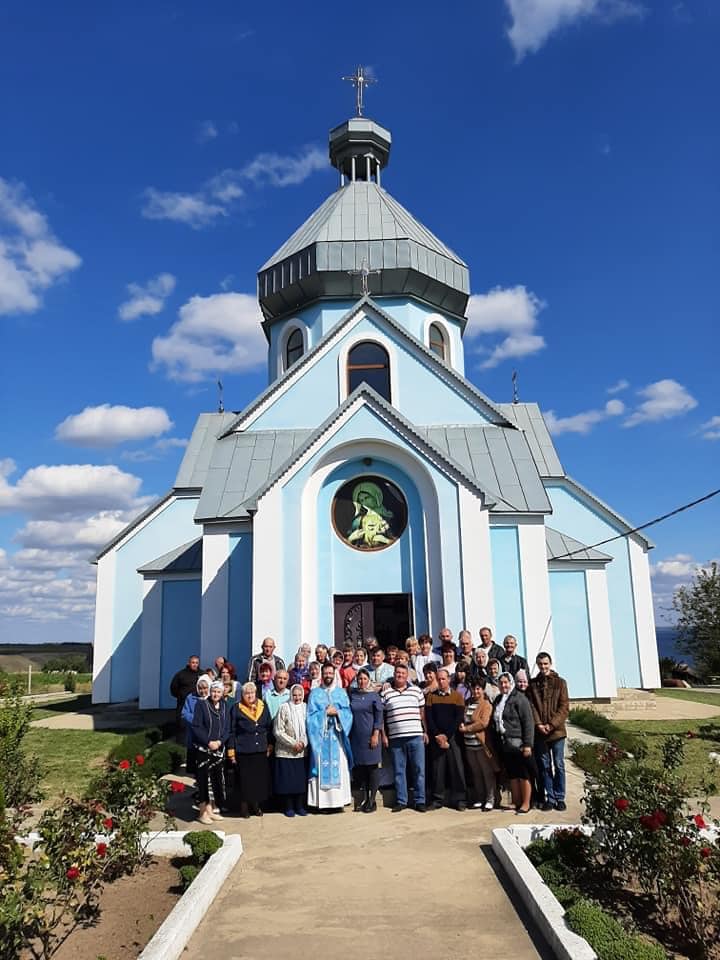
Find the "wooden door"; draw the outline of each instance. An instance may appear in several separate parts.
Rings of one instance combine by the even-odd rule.
[[[335,646],[341,649],[347,643],[351,643],[354,647],[358,647],[369,637],[374,635],[373,601],[369,598],[357,597],[335,597],[334,611]]]

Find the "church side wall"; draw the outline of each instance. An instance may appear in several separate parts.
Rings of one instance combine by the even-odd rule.
[[[614,559],[607,567],[607,582],[612,630],[612,642],[618,687],[639,687],[641,682],[637,626],[632,586],[628,542],[623,538],[604,545],[600,549]],[[595,509],[559,484],[546,483],[546,487],[553,509],[552,517],[549,522],[552,527],[586,544],[591,545],[621,532],[619,526],[614,526]]]
[[[495,623],[486,623],[474,625],[474,634],[480,626],[486,625],[491,627],[496,635],[495,639],[500,644],[505,635],[512,634],[517,638],[520,653],[525,657],[527,650],[526,643],[520,567],[520,559],[517,527],[491,525],[490,530],[495,607]]]
[[[253,536],[250,531],[229,534],[229,604],[228,627],[228,657],[237,670],[239,679],[245,679],[245,668],[251,657],[252,631],[252,600]]]
[[[549,576],[555,652],[553,660],[558,673],[566,679],[571,698],[591,698],[597,696],[594,673],[585,571],[581,570],[551,570]]]
[[[109,684],[106,701],[118,702],[136,698],[139,694],[139,675],[143,589],[143,577],[136,572],[138,567],[184,543],[197,537],[198,531],[193,519],[197,503],[197,498],[179,498],[168,501],[159,513],[135,531],[119,546],[115,548],[112,614],[110,643]],[[101,665],[96,664],[95,671],[96,675]]]
[[[162,615],[159,696],[159,706],[164,709],[174,708],[176,701],[170,694],[169,688],[170,682],[175,673],[185,665],[191,655],[198,654],[199,646],[201,607],[201,578],[183,580],[167,580],[162,583]]]

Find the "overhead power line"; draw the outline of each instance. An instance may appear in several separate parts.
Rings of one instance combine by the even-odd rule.
[[[560,560],[568,558],[588,550],[603,546],[616,540],[628,537],[700,504],[720,494],[720,488],[719,488],[697,499],[678,507],[667,513],[632,529],[586,547],[578,548],[578,549],[553,558],[553,560]]]

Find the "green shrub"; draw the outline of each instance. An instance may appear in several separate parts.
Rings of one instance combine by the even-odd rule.
[[[68,672],[65,676],[64,681],[64,688],[66,692],[76,692],[77,683],[76,674],[72,672]]]
[[[195,879],[199,873],[201,868],[196,865],[191,863],[180,867],[178,873],[179,873],[180,885],[183,890],[187,889]]]
[[[19,689],[10,687],[7,694],[0,700],[0,784],[2,784],[7,805],[13,808],[21,808],[42,798],[41,782],[42,778],[42,771],[37,757],[25,755],[23,741],[30,727],[32,712],[32,705],[22,701]]]
[[[185,758],[185,749],[180,745],[171,741],[162,741],[152,746],[146,756],[145,770],[148,775],[160,777],[177,772]]]
[[[569,722],[584,729],[588,732],[607,740],[624,752],[630,753],[637,757],[645,756],[645,746],[641,738],[616,724],[601,714],[586,708],[573,708],[569,714]]]
[[[214,832],[204,830],[187,834],[185,838],[185,843],[191,848],[193,860],[196,864],[200,866],[204,865],[207,861],[224,843]]]
[[[557,859],[557,851],[554,843],[552,839],[539,839],[532,842],[524,848],[524,852],[532,864],[536,867],[544,862]]]
[[[558,860],[548,860],[536,866],[537,872],[548,886],[553,887],[566,884],[567,878],[566,871]]]
[[[598,955],[599,960],[666,960],[666,952],[658,945],[651,944],[635,936],[627,933],[618,922],[597,905],[588,900],[581,898],[569,906],[565,915],[566,922],[573,931],[586,940]]]
[[[578,741],[570,740],[570,755],[573,762],[579,767],[587,773],[594,775],[599,775],[601,768],[602,745],[593,743],[582,743]]]
[[[125,758],[131,758],[141,754],[145,754],[152,746],[160,741],[161,737],[161,730],[157,727],[131,733],[127,735],[109,752],[108,759],[111,762],[116,762]]]

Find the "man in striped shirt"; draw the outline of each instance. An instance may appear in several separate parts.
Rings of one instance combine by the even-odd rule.
[[[391,812],[398,813],[408,808],[408,782],[413,786],[416,812],[425,812],[425,747],[428,742],[425,724],[425,702],[422,690],[408,683],[408,668],[403,662],[395,665],[393,683],[380,694],[384,708],[385,737],[393,759],[396,802]]]

